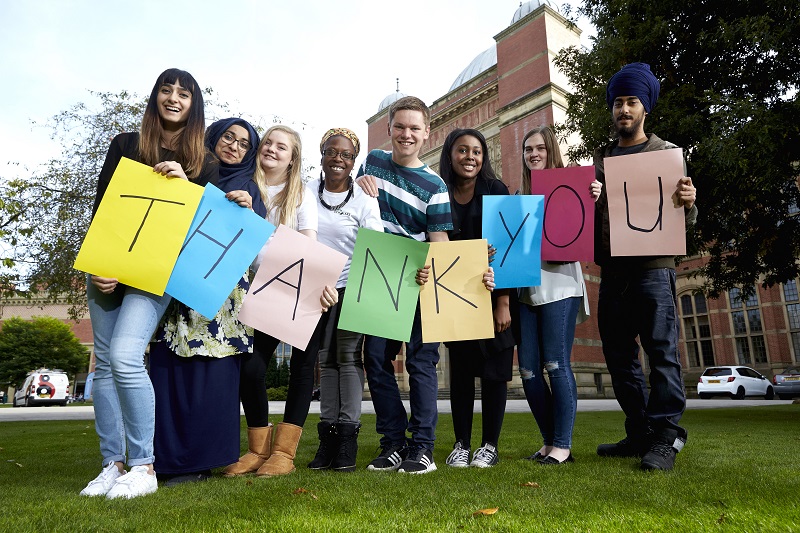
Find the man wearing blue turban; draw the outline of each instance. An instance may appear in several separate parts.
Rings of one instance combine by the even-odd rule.
[[[598,311],[598,324],[605,357],[616,397],[626,416],[625,426],[626,437],[616,443],[599,445],[597,451],[600,456],[623,457],[642,457],[641,468],[645,470],[672,470],[677,453],[686,442],[687,432],[679,424],[686,402],[678,347],[679,333],[676,287],[675,256],[659,256],[611,257],[610,249],[609,215],[605,186],[596,204],[595,223],[595,262],[602,267]],[[596,179],[605,184],[604,163],[604,158],[678,147],[644,131],[644,120],[658,100],[660,84],[646,63],[627,64],[611,78],[607,86],[607,100],[617,137],[610,145],[595,152]],[[676,188],[676,199],[683,204],[687,228],[694,224],[698,213],[695,205],[696,191],[690,178],[680,178]],[[649,360],[651,390],[649,394],[639,357],[638,336]]]

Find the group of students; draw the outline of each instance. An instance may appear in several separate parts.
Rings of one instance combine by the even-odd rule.
[[[339,312],[349,272],[349,259],[335,287],[326,287],[320,296],[321,318],[305,350],[292,349],[288,395],[282,423],[271,425],[265,382],[267,365],[279,341],[236,320],[252,273],[260,265],[263,249],[214,318],[208,319],[179,302],[120,284],[116,279],[89,275],[87,292],[96,354],[94,409],[103,463],[103,471],[82,490],[81,495],[131,498],[157,491],[156,470],[168,485],[207,479],[214,468],[224,467],[224,476],[273,476],[293,473],[295,453],[310,408],[315,362],[320,361],[321,415],[318,425],[319,448],[308,468],[354,471],[365,372],[375,410],[381,450],[367,470],[424,473],[437,470],[433,457],[437,411],[439,343],[423,343],[419,304],[404,354],[410,387],[410,418],[401,400],[393,363],[401,348],[401,342],[338,329]],[[454,129],[444,141],[438,176],[418,156],[430,132],[430,111],[420,99],[403,97],[390,106],[388,130],[392,151],[372,150],[353,179],[352,171],[361,147],[357,135],[344,127],[328,130],[320,141],[321,177],[305,185],[301,175],[301,142],[298,133],[283,125],[272,126],[260,137],[252,125],[239,118],[220,120],[205,129],[202,92],[193,77],[185,71],[170,69],[160,75],[154,86],[138,133],[123,133],[113,139],[98,182],[95,213],[121,156],[145,163],[167,178],[219,185],[228,199],[276,224],[284,224],[351,257],[358,229],[364,227],[426,242],[481,238],[482,196],[510,194],[491,168],[485,136],[473,129]],[[453,467],[490,467],[498,463],[498,444],[516,345],[525,394],[541,433],[543,445],[528,458],[548,466],[573,462],[570,450],[578,395],[569,362],[576,324],[589,314],[580,263],[543,263],[541,286],[493,291],[492,300],[495,334],[492,339],[450,342],[450,375],[455,444],[445,463]],[[528,132],[522,143],[524,168],[521,194],[529,194],[537,170],[564,166],[556,138],[549,126]],[[476,376],[480,378],[483,419],[481,446],[470,453]],[[239,458],[239,401],[247,421],[248,452]],[[427,266],[417,271],[416,282],[424,286],[430,273]],[[596,179],[589,189],[593,199],[601,198],[602,186]],[[152,338],[149,377],[142,357]],[[482,279],[488,291],[494,289],[491,268]]]

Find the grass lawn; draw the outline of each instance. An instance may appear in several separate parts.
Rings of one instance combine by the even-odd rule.
[[[304,467],[316,451],[316,415],[310,416],[297,455],[298,472],[279,478],[215,478],[207,482],[160,490],[153,495],[124,502],[80,497],[77,492],[100,471],[100,458],[92,421],[0,423],[0,532],[93,531],[479,531],[689,532],[700,531],[760,532],[800,531],[800,405],[775,406],[687,411],[683,419],[690,438],[672,473],[641,473],[634,459],[600,459],[594,452],[597,443],[614,441],[621,437],[623,417],[619,412],[579,412],[574,437],[575,464],[547,468],[522,459],[540,446],[536,426],[530,414],[507,414],[500,443],[501,463],[492,469],[452,469],[443,464],[453,442],[451,416],[440,416],[435,457],[439,471],[422,476],[367,472],[364,467],[376,454],[377,437],[374,431],[374,416],[364,416],[364,429],[360,437],[359,470],[352,474],[309,471]],[[496,514],[472,516],[475,511],[497,507]],[[473,446],[479,442],[480,419],[477,415]]]

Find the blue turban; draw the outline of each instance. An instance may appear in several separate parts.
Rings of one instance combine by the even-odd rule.
[[[657,102],[660,90],[660,83],[651,71],[649,64],[638,62],[624,65],[609,81],[607,87],[607,93],[606,97],[609,108],[613,107],[614,100],[620,96],[637,96],[648,114]]]
[[[206,129],[205,144],[210,152],[214,153],[215,147],[222,135],[233,125],[239,125],[248,131],[251,147],[245,154],[241,163],[230,165],[220,161],[218,186],[225,192],[236,190],[244,190],[251,194],[253,201],[253,210],[261,216],[266,216],[266,208],[261,197],[257,186],[252,179],[255,171],[259,140],[258,134],[253,126],[241,118],[227,118],[215,122]]]

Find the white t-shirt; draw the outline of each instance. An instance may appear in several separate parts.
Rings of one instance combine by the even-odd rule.
[[[305,186],[302,200],[296,211],[296,230],[312,230],[316,232],[318,227],[318,212],[315,192]],[[252,271],[257,271],[262,261],[268,245],[270,245],[268,240],[251,265]],[[279,218],[277,212],[277,208],[273,207],[267,214],[266,220],[276,226],[279,224]],[[272,198],[283,190],[285,183],[272,186],[268,186],[268,196]]]
[[[362,227],[383,232],[383,228],[377,199],[369,196],[356,184],[353,188],[353,195],[348,202],[336,211],[332,211],[322,205],[318,195],[320,180],[316,179],[308,183],[309,192],[313,191],[317,204],[319,220],[318,241],[348,256],[347,262],[336,285],[339,289],[346,285],[358,230]],[[323,189],[322,196],[325,202],[330,206],[337,206],[346,199],[348,192],[333,193]]]
[[[560,263],[543,261],[541,267],[541,286],[519,288],[519,302],[530,305],[541,305],[571,297],[581,297],[583,301],[576,320],[578,324],[586,320],[589,315],[589,305],[580,262]]]

